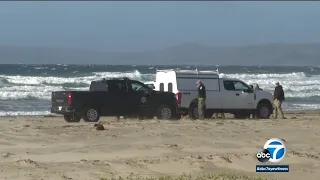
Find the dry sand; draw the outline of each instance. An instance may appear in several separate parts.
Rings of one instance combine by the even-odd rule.
[[[178,175],[184,172],[193,175],[205,173],[227,172],[285,180],[298,180],[302,179],[315,180],[320,178],[320,112],[313,113],[300,113],[287,115],[288,119],[271,120],[234,120],[230,119],[220,120],[213,119],[201,121],[193,121],[186,119],[176,121],[140,120],[124,120],[116,121],[114,117],[102,118],[99,122],[105,126],[105,131],[97,131],[92,123],[66,123],[62,117],[0,117],[0,179],[7,179],[12,180],[16,179],[27,180],[31,179],[58,180],[89,180],[104,177],[133,176],[149,176]],[[291,173],[255,173],[255,166],[258,162],[255,157],[257,150],[263,146],[268,138],[284,138],[288,149],[287,156],[281,164],[289,164]]]

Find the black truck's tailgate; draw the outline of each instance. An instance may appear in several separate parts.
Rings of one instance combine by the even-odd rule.
[[[56,92],[52,92],[52,107],[61,106],[67,106],[71,105],[72,101],[72,92],[70,91],[54,91]]]

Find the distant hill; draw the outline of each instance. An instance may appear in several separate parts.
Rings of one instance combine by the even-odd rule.
[[[217,47],[207,46],[191,43],[175,46],[155,51],[132,53],[111,53],[97,52],[88,50],[76,49],[48,48],[40,47],[26,47],[0,46],[0,64],[14,64],[18,63],[33,64],[134,64],[138,65],[147,64],[168,65],[181,64],[226,65],[288,65],[301,66],[305,65],[309,66],[314,65],[320,65],[320,43],[308,44],[278,44],[256,45],[237,47]]]

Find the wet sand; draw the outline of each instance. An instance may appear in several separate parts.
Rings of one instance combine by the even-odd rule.
[[[156,177],[170,175],[175,176],[185,173],[196,175],[207,173],[226,172],[286,180],[299,179],[315,180],[320,178],[320,136],[320,112],[298,112],[287,114],[287,119],[254,120],[214,119],[192,121],[188,119],[184,119],[176,121],[140,120],[130,119],[117,121],[114,117],[104,117],[98,122],[104,126],[105,130],[97,131],[92,123],[66,123],[62,117],[0,117],[0,179],[38,180],[42,179],[49,180],[91,180],[103,177],[134,176],[152,176]],[[290,173],[255,173],[255,165],[260,164],[255,157],[257,152],[269,138],[281,138],[285,140],[287,147],[287,154],[282,164],[288,164],[290,168]]]

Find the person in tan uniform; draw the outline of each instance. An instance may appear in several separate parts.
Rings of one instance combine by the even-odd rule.
[[[283,88],[280,84],[281,83],[277,82],[276,85],[273,96],[274,102],[274,107],[275,107],[274,109],[273,116],[275,119],[278,118],[278,113],[280,113],[281,118],[284,119],[285,119],[284,112],[283,114],[282,107],[282,103],[285,99]]]

